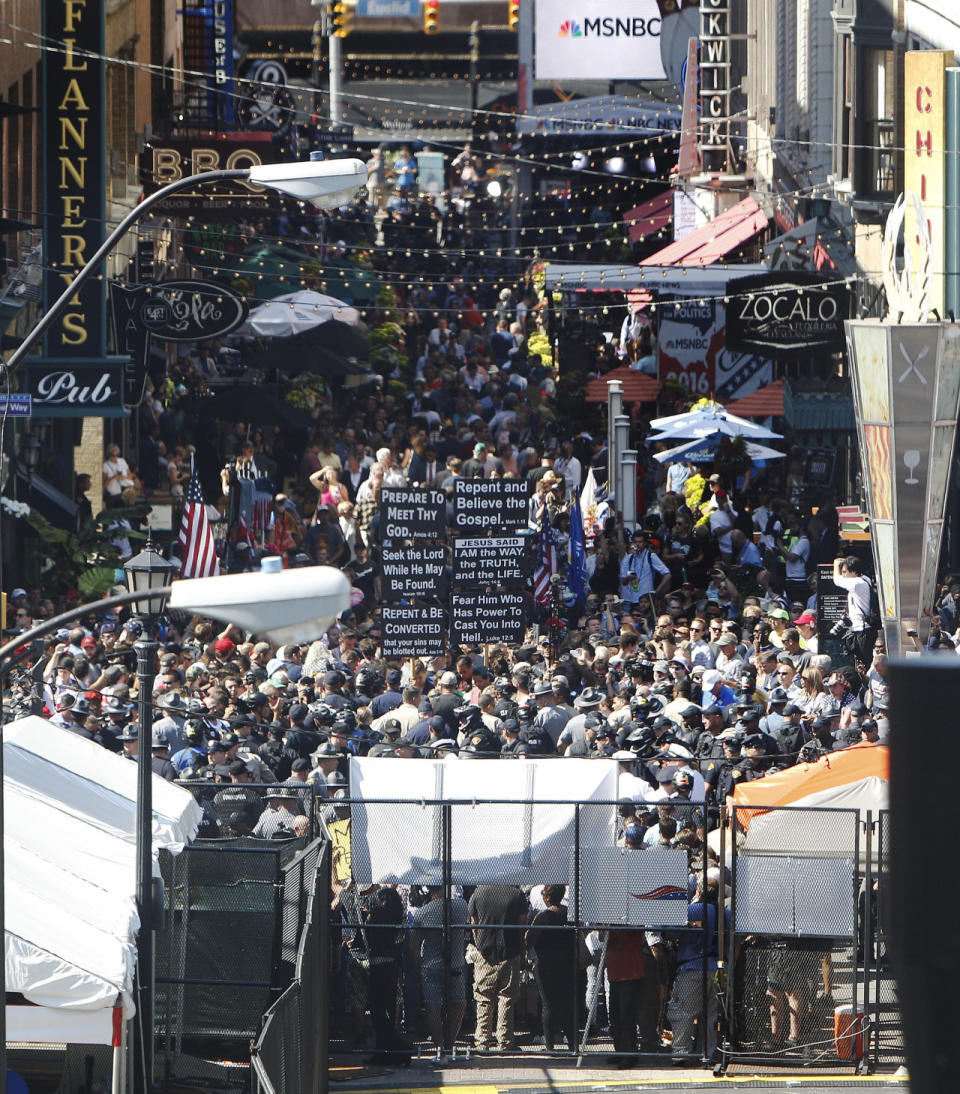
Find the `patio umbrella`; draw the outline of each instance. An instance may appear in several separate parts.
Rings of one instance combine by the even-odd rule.
[[[251,310],[246,321],[239,332],[243,333],[286,338],[307,331],[334,320],[354,326],[359,322],[359,311],[335,297],[309,290],[302,290],[279,296]]]
[[[715,457],[718,449],[725,436],[719,433],[707,438],[700,438],[688,441],[675,447],[653,455],[654,460],[660,463],[679,458],[683,458],[693,463],[711,462]],[[784,458],[785,454],[769,447],[748,441],[745,446],[746,455],[753,461],[770,460]]]
[[[300,429],[312,423],[309,415],[287,403],[279,389],[273,385],[240,385],[220,390],[206,396],[195,396],[188,401],[184,409],[205,419],[215,418],[242,421],[250,425],[280,426],[289,429]]]
[[[337,379],[355,375],[361,375],[370,371],[363,363],[347,359],[328,351],[321,347],[305,347],[292,354],[288,343],[281,342],[264,350],[246,363],[249,368],[267,371],[276,369],[283,375],[290,376],[304,372],[308,372],[329,379]]]
[[[658,431],[648,436],[648,442],[672,439],[705,439],[715,434],[732,437],[741,436],[750,439],[767,440],[783,438],[780,434],[745,419],[729,413],[721,407],[711,407],[698,411],[657,419],[651,422],[651,429]]]

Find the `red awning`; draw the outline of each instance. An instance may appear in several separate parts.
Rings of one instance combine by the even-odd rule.
[[[752,197],[747,197],[707,224],[645,259],[640,265],[679,266],[703,266],[712,264],[735,250],[752,237],[767,228],[768,218]]]
[[[630,242],[638,242],[665,229],[671,223],[673,215],[673,190],[667,190],[654,198],[631,209],[624,214],[624,222],[628,227]]]
[[[735,415],[748,418],[782,417],[784,413],[783,404],[783,379],[779,379],[752,393],[726,405],[726,410]]]
[[[605,403],[608,397],[607,383],[611,380],[619,380],[623,387],[623,398],[625,403],[656,402],[661,388],[661,382],[646,374],[626,366],[621,366],[589,382],[586,387],[586,402]]]

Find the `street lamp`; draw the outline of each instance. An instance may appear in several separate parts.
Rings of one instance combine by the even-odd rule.
[[[28,476],[32,476],[37,468],[39,460],[41,447],[40,443],[32,432],[28,431],[23,434],[19,447],[19,454],[24,466],[27,470]]]
[[[135,1074],[139,1074],[136,1089],[151,1090],[154,1073],[154,1002],[153,993],[154,963],[152,801],[152,757],[153,692],[158,645],[155,630],[160,605],[158,600],[145,599],[133,602],[133,609],[143,622],[143,632],[134,645],[137,661],[138,733],[136,833],[136,895],[140,925],[138,938],[137,981],[137,1024],[139,1036],[134,1037]],[[123,565],[129,593],[146,594],[164,589],[172,584],[178,568],[158,554],[149,536],[144,549]]]

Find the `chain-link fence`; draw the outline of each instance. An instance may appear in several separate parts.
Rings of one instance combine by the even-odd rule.
[[[723,1056],[723,1065],[791,1065],[868,1068],[903,1061],[893,983],[884,960],[878,960],[878,895],[885,886],[885,865],[881,848],[882,816],[859,810],[785,807],[770,809],[733,808],[728,832],[733,926],[726,951],[725,1014],[728,1030]]]
[[[369,1055],[385,1064],[416,1056],[514,1051],[608,1055],[611,1065],[653,1064],[665,1054],[684,1062],[798,1064],[853,1068],[897,1059],[899,1030],[891,983],[880,961],[866,961],[863,947],[881,948],[882,929],[869,942],[865,929],[883,901],[866,899],[878,876],[877,842],[868,817],[854,810],[737,810],[724,827],[707,834],[701,807],[674,801],[635,817],[618,802],[368,801],[339,804],[333,831],[334,908],[338,917],[330,968],[332,1052]]]
[[[226,840],[200,839],[177,856],[160,856],[166,897],[165,921],[156,938],[156,1023],[159,1051],[170,1060],[182,1052],[204,1054],[216,1043],[218,1055],[244,1059],[250,1039],[258,1032],[263,1013],[294,976],[297,951],[313,889],[320,842],[303,836],[290,839],[241,837]]]

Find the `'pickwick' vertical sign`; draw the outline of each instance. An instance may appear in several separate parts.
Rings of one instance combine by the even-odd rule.
[[[105,125],[104,26],[104,0],[43,0],[43,32],[50,45],[43,53],[43,129],[44,307],[48,309],[96,250],[106,233],[105,184]],[[79,292],[60,321],[46,334],[45,351],[48,357],[98,359],[106,355],[106,279],[94,278]]]

